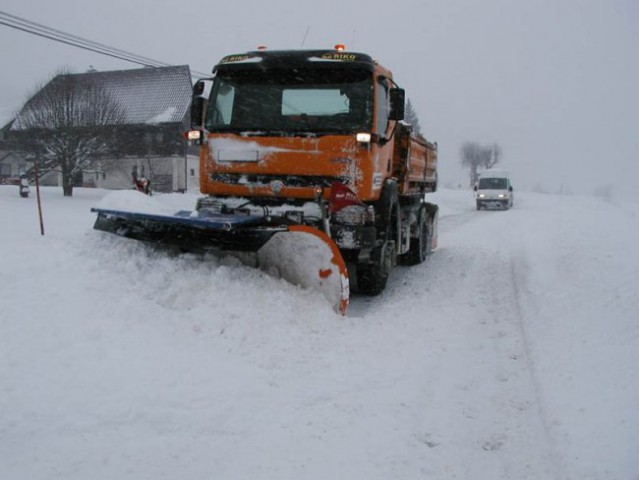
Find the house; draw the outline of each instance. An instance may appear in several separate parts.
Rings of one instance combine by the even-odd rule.
[[[5,139],[14,121],[12,120],[0,129],[0,184],[9,184],[16,183],[18,180],[20,175],[26,172],[31,165],[22,153],[13,150],[4,144]]]
[[[9,127],[8,137],[13,137],[12,145],[16,156],[24,143],[19,140],[35,136],[38,132],[30,131],[25,113],[29,102],[36,102],[58,86],[60,82],[71,81],[88,91],[93,86],[108,94],[109,99],[119,107],[120,114],[116,123],[100,125],[101,134],[108,133],[108,146],[99,155],[95,154],[74,177],[74,185],[79,186],[92,186],[110,189],[131,188],[133,174],[150,178],[155,191],[183,191],[193,186],[197,187],[198,161],[183,137],[183,133],[189,126],[192,83],[189,67],[184,65],[100,72],[95,71],[79,74],[63,74],[55,77],[31,98]],[[35,157],[43,172],[54,162],[50,153],[32,146],[22,148],[26,158]],[[62,185],[61,171],[49,168],[49,172],[40,178],[43,185]]]
[[[16,152],[0,150],[0,184],[13,184],[17,183],[19,176],[27,171],[30,165],[25,157]]]

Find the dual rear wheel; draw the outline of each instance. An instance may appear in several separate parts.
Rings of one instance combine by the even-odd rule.
[[[407,265],[416,265],[424,262],[432,249],[432,230],[427,209],[421,206],[418,216],[416,228],[416,235],[411,238],[409,250],[402,258],[402,262]]]

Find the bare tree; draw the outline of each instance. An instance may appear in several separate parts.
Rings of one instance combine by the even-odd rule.
[[[125,118],[125,111],[102,86],[88,82],[85,78],[62,71],[28,100],[17,117],[14,129],[22,132],[21,143],[29,143],[32,150],[39,149],[48,157],[53,159],[53,164],[62,173],[63,192],[65,196],[72,196],[75,178],[111,149],[110,141],[113,134],[113,127],[123,123]]]
[[[473,186],[477,182],[480,168],[489,169],[496,165],[501,159],[503,154],[500,145],[496,143],[490,146],[483,146],[476,142],[467,141],[462,145],[461,152],[462,165],[470,168],[470,185]]]
[[[485,164],[485,168],[487,169],[491,168],[500,162],[503,153],[500,145],[496,143],[493,143],[492,147],[488,147],[490,152],[490,157]]]
[[[468,141],[463,144],[461,150],[462,165],[470,168],[470,185],[472,186],[477,182],[478,176],[478,171],[481,166],[483,166],[487,159],[486,154],[487,153],[486,149],[476,142],[472,142]]]

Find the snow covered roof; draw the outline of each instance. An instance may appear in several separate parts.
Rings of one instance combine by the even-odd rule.
[[[15,121],[15,119],[13,119],[4,125],[5,126],[0,127],[0,140],[3,140],[6,134],[11,128],[13,125]]]
[[[160,67],[98,72],[90,72],[79,74],[67,74],[84,83],[91,85],[98,85],[105,89],[120,105],[125,110],[125,124],[136,124],[181,123],[185,117],[191,101],[192,91],[192,84],[190,72],[188,65]],[[39,93],[48,88],[56,79],[52,79]]]

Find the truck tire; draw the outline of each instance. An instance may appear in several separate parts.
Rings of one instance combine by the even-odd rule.
[[[411,239],[409,250],[402,258],[402,262],[406,265],[416,265],[424,262],[431,251],[432,241],[432,237],[430,225],[426,208],[422,207],[420,210],[418,217],[417,227],[418,236]]]
[[[371,263],[359,264],[357,270],[357,285],[359,293],[374,296],[379,295],[385,289],[392,266],[392,259],[395,254],[395,243],[392,241],[387,241],[380,246],[375,248],[371,253]]]
[[[378,295],[385,289],[390,272],[395,265],[397,259],[396,250],[396,244],[400,219],[398,193],[397,184],[389,181],[385,186],[376,209],[379,213],[379,222],[377,226],[379,234],[379,245],[372,250],[370,256],[370,261],[365,263],[359,263],[357,267],[357,288],[360,293],[373,296]]]

